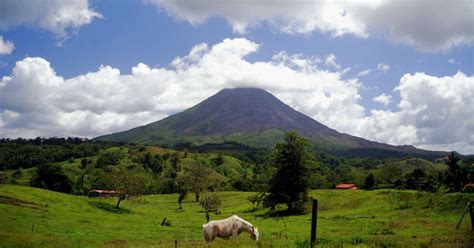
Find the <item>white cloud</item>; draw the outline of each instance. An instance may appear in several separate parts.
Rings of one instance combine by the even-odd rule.
[[[358,75],[355,76],[360,77],[366,76],[370,74],[372,70],[370,69],[365,69],[367,70],[363,70],[356,74]]]
[[[438,77],[427,75],[423,73],[407,74],[402,77],[394,92],[400,93],[399,112],[372,110],[370,116],[366,116],[359,124],[359,128],[355,133],[367,138],[395,144],[412,144],[427,149],[456,150],[460,152],[474,154],[474,77],[459,72],[452,76]]]
[[[48,62],[41,58],[26,58],[17,62],[11,74],[0,79],[0,136],[60,136],[75,135],[91,137],[127,129],[161,119],[168,115],[190,107],[220,90],[229,87],[256,87],[266,89],[294,108],[339,131],[390,144],[411,144],[427,148],[435,147],[447,150],[457,149],[461,152],[474,153],[474,115],[473,111],[474,79],[460,72],[451,77],[435,77],[420,73],[404,75],[394,93],[400,94],[399,110],[395,112],[388,110],[372,110],[368,116],[360,102],[361,83],[356,79],[341,79],[342,71],[331,72],[317,67],[321,61],[316,57],[306,58],[301,55],[289,55],[284,52],[277,53],[270,61],[249,62],[244,57],[258,51],[260,45],[242,38],[238,39],[227,39],[215,45],[200,44],[194,47],[188,55],[174,59],[169,68],[153,68],[141,63],[133,67],[130,74],[123,74],[118,69],[108,66],[102,66],[96,71],[70,78],[63,78],[57,74]]]
[[[338,69],[342,68],[336,63],[336,56],[332,53],[328,55],[325,60],[325,65],[333,67],[337,69]]]
[[[245,33],[248,27],[257,26],[260,22],[265,22],[276,27],[285,32],[292,33],[307,33],[316,30],[324,32],[329,32],[334,36],[339,36],[347,33],[351,33],[357,36],[366,36],[364,24],[353,18],[352,13],[345,11],[343,7],[329,1],[320,1],[316,2],[306,1],[288,1],[278,0],[272,1],[270,0],[246,2],[238,1],[190,0],[167,1],[169,0],[146,0],[161,9],[165,10],[168,14],[183,20],[189,21],[192,25],[197,25],[214,16],[226,18],[232,26],[233,30],[240,33]]]
[[[69,31],[74,31],[82,26],[90,23],[95,18],[101,18],[102,15],[90,8],[88,0],[70,0],[66,1],[60,0],[45,0],[39,1],[17,0],[7,0],[5,1],[0,1],[0,30],[4,30],[15,26],[24,25],[30,25],[44,29],[53,32],[61,39],[67,38]]]
[[[384,106],[388,106],[391,102],[392,96],[388,95],[384,93],[380,94],[382,95],[377,96],[372,99],[373,101],[384,105]]]
[[[223,17],[231,24],[234,31],[241,33],[246,32],[249,27],[257,26],[263,23],[270,25],[283,32],[293,34],[317,32],[328,33],[335,37],[349,34],[359,37],[367,37],[373,35],[388,36],[392,41],[404,43],[418,48],[424,51],[438,52],[447,50],[454,46],[472,44],[474,40],[474,4],[469,0],[459,0],[453,1],[433,0],[393,1],[384,0],[372,1],[367,0],[355,1],[344,0],[340,1],[322,0],[298,1],[269,0],[245,2],[234,0],[226,1],[204,0],[146,0],[170,15],[197,25],[212,17]]]
[[[377,70],[384,72],[388,71],[390,68],[391,67],[387,64],[379,63],[377,66]]]
[[[14,45],[12,41],[6,40],[5,41],[1,35],[0,38],[0,55],[5,54],[11,54],[11,53],[14,49]]]

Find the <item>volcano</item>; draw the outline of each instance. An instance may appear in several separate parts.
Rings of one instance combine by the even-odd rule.
[[[181,144],[187,144],[197,146],[208,144],[218,144],[232,142],[251,147],[262,148],[271,148],[276,143],[282,140],[285,132],[290,131],[295,131],[310,140],[316,148],[339,155],[356,156],[365,156],[381,158],[390,157],[401,157],[413,155],[429,158],[433,158],[446,154],[442,152],[435,152],[418,149],[412,146],[395,146],[371,141],[336,131],[293,109],[265,90],[254,88],[235,88],[231,89],[224,89],[193,107],[158,121],[126,131],[111,134],[97,137],[96,140],[166,146],[172,147]]]

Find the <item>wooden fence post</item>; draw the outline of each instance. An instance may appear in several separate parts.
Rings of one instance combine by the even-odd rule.
[[[471,217],[471,224],[474,222],[472,222],[473,220],[472,213],[471,202],[468,202],[465,207],[461,216],[461,217],[458,222],[455,228],[457,230],[459,230],[459,228],[464,217],[468,209],[468,206],[471,210],[471,213],[470,211]]]
[[[471,230],[474,231],[474,216],[473,205],[472,207],[473,203],[474,202],[470,202],[469,208],[470,206],[470,212],[471,226]]]
[[[317,199],[313,199],[312,202],[312,213],[311,232],[311,239],[310,244],[311,248],[315,247],[316,241],[317,221],[317,215],[318,201]]]

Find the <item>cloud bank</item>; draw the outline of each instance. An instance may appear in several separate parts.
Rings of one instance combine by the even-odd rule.
[[[225,1],[205,0],[145,0],[172,16],[189,22],[193,25],[198,25],[212,17],[218,17],[225,18],[230,24],[235,32],[244,33],[250,28],[263,24],[268,24],[283,32],[293,34],[301,34],[315,32],[327,33],[334,37],[350,34],[359,37],[379,36],[383,37],[388,36],[393,42],[408,44],[421,50],[433,52],[446,51],[455,46],[470,44],[474,41],[474,5],[471,0],[458,0],[454,1],[436,0],[391,1],[387,0],[361,0],[357,1],[343,0],[339,1],[323,0],[294,1],[274,0],[248,1],[244,2],[236,0]]]
[[[60,77],[46,59],[29,57],[17,62],[10,75],[2,78],[0,82],[0,136],[8,137],[27,136],[84,136],[91,137],[127,129],[158,120],[196,104],[223,88],[234,87],[259,87],[267,90],[294,108],[339,131],[390,144],[412,144],[424,148],[460,151],[466,153],[474,153],[474,77],[459,72],[451,76],[437,77],[419,73],[403,75],[393,93],[400,96],[397,111],[383,110],[372,110],[366,116],[359,92],[363,85],[356,79],[345,79],[341,77],[345,69],[330,71],[321,67],[325,65],[317,57],[306,58],[301,55],[290,55],[283,51],[277,54],[269,61],[248,62],[245,57],[258,51],[260,45],[246,39],[226,39],[216,45],[198,44],[185,56],[174,58],[169,67],[153,68],[141,63],[133,67],[131,74],[124,74],[110,66],[102,66],[96,71],[70,78]]]

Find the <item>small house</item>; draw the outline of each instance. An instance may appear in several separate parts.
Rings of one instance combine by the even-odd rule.
[[[358,188],[356,184],[338,184],[337,186],[336,184],[336,189],[342,189],[353,190],[357,190]]]
[[[90,190],[88,194],[89,197],[113,197],[117,195],[118,193],[118,191],[114,190]]]

